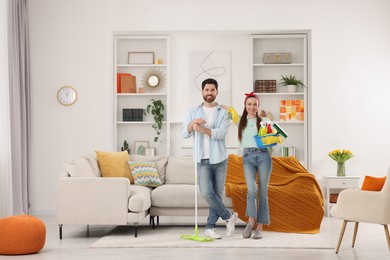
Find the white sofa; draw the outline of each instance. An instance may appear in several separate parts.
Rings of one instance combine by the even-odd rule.
[[[184,158],[160,156],[151,156],[129,155],[130,161],[152,161],[156,163],[157,171],[163,184],[156,188],[151,188],[142,186],[130,185],[129,178],[117,177],[102,177],[95,154],[90,154],[75,160],[65,160],[65,173],[61,174],[58,183],[57,206],[57,221],[60,239],[62,239],[62,225],[128,225],[133,224],[135,228],[135,237],[137,237],[137,224],[150,214],[150,223],[154,224],[155,217],[164,216],[193,216],[195,207],[195,167],[191,158]],[[198,216],[208,216],[208,206],[198,190]],[[231,198],[223,197],[224,203],[228,208],[232,208]]]

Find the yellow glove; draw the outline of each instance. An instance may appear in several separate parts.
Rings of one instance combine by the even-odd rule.
[[[281,136],[267,136],[261,139],[261,140],[264,145],[270,145],[276,143],[282,143],[283,139]]]
[[[228,113],[230,113],[232,118],[232,121],[235,123],[237,123],[239,119],[239,116],[236,111],[233,107],[229,107],[228,109]]]

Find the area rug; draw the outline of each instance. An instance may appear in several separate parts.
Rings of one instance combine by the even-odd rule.
[[[194,227],[186,226],[157,226],[155,230],[147,226],[143,226],[138,228],[138,237],[134,238],[134,230],[130,227],[117,227],[114,230],[91,245],[92,248],[276,248],[315,249],[334,249],[336,241],[327,233],[309,234],[304,234],[286,233],[267,231],[263,231],[263,239],[257,240],[251,239],[242,239],[242,233],[245,227],[237,227],[233,236],[227,237],[211,242],[200,242],[180,239],[180,235],[187,234],[194,234]],[[199,227],[199,236],[203,236],[204,227]],[[226,230],[223,226],[216,230],[221,234]]]

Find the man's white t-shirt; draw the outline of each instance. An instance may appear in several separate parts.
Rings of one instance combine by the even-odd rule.
[[[205,119],[206,123],[202,126],[206,128],[211,128],[214,123],[216,119],[217,111],[217,107],[207,107],[203,106],[203,110],[205,115]],[[206,134],[204,134],[203,142],[203,146],[202,159],[209,159],[210,155],[209,147],[210,137]]]

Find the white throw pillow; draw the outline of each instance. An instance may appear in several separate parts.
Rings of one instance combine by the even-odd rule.
[[[194,184],[195,182],[195,167],[194,162],[192,158],[182,157],[174,157],[170,156],[168,160],[168,162],[166,172],[166,183],[169,184]]]
[[[95,177],[102,177],[102,176],[98,163],[96,153],[92,153],[92,154],[85,155],[80,158],[85,158],[90,165],[94,173]]]
[[[91,167],[88,161],[84,158],[80,158],[80,159],[71,160],[69,159],[65,159],[63,164],[64,166],[65,172],[71,176],[72,177],[96,177],[96,176]]]

